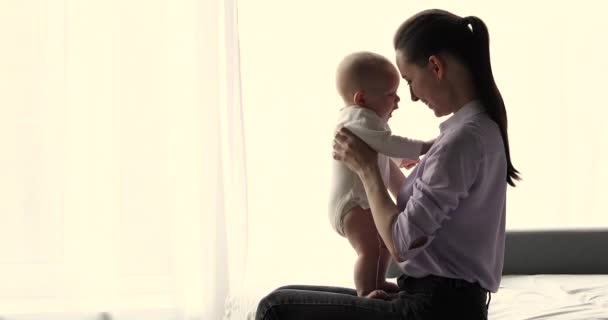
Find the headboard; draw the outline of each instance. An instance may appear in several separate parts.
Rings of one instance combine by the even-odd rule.
[[[548,230],[508,230],[506,235],[505,256],[503,275],[530,274],[608,274],[608,228],[604,229],[570,229]],[[392,262],[387,272],[387,278],[397,278],[401,273],[397,265]]]

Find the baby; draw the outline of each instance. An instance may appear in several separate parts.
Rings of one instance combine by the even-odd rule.
[[[393,135],[387,123],[393,112],[398,106],[400,99],[397,94],[400,78],[398,71],[390,61],[381,55],[369,52],[356,52],[345,57],[338,66],[336,77],[337,88],[346,106],[340,110],[336,130],[346,127],[378,152],[378,162],[384,183],[388,186],[390,169],[389,160],[395,161],[400,167],[410,164],[429,149],[432,142],[426,142]],[[364,296],[377,288],[391,293],[398,291],[398,287],[393,283],[386,281],[385,275],[391,255],[379,236],[374,223],[363,185],[355,173],[338,160],[333,162],[331,193],[329,204],[329,216],[332,227],[341,235],[347,238],[358,255],[354,270],[355,287],[359,296]]]

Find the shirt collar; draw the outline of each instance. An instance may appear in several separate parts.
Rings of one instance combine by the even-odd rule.
[[[449,118],[440,124],[440,131],[442,132],[454,126],[462,123],[466,120],[480,113],[484,112],[484,108],[479,100],[472,100],[463,106]]]

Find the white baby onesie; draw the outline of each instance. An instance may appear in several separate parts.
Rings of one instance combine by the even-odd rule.
[[[378,152],[378,163],[384,183],[388,185],[390,171],[389,158],[398,163],[403,159],[418,159],[422,149],[423,141],[393,135],[389,126],[374,111],[358,106],[348,106],[340,109],[336,131],[344,126]],[[369,209],[369,205],[363,185],[356,174],[340,161],[333,160],[332,175],[329,204],[329,214],[330,222],[335,231],[344,237],[343,221],[346,214],[357,205],[364,209]]]

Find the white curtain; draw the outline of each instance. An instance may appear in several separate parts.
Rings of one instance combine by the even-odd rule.
[[[222,319],[227,296],[242,285],[246,255],[247,223],[245,164],[240,103],[235,2],[218,0],[148,1],[17,0],[0,2],[0,266],[0,319]]]

